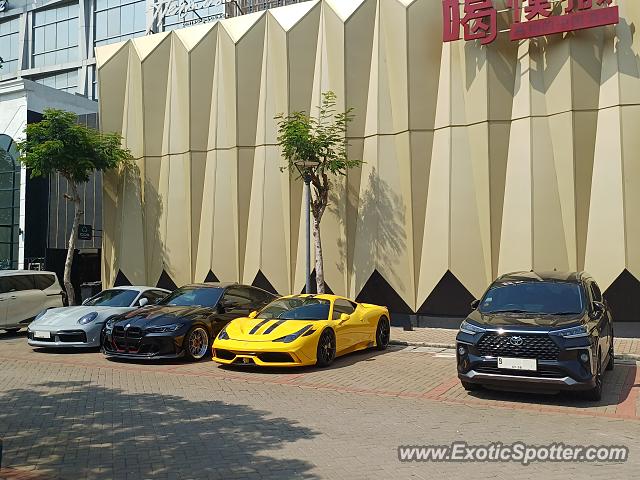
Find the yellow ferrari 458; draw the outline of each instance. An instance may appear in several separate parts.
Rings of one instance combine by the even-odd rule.
[[[235,319],[222,329],[213,344],[213,360],[221,364],[250,365],[285,367],[312,365],[323,367],[331,364],[335,357],[351,352],[371,347],[383,350],[388,346],[390,335],[389,313],[387,307],[355,302],[339,296],[325,294],[311,295],[304,294],[282,297],[272,302],[258,312],[253,312],[246,318]]]

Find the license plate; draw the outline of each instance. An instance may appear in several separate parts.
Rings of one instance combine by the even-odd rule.
[[[49,339],[51,338],[51,332],[45,331],[34,331],[34,338],[38,338]]]
[[[513,358],[503,357],[498,357],[498,368],[514,370],[520,370],[537,371],[537,363],[536,359]]]

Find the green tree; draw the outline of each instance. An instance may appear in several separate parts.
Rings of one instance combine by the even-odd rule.
[[[31,177],[47,177],[57,172],[67,180],[69,192],[65,194],[65,198],[74,203],[74,213],[73,224],[68,243],[68,249],[64,272],[64,284],[70,304],[75,305],[75,293],[71,281],[71,270],[77,238],[78,227],[82,213],[78,187],[89,180],[91,174],[96,171],[104,171],[125,166],[131,162],[132,157],[129,151],[121,146],[122,137],[116,133],[102,133],[94,129],[77,123],[77,116],[73,113],[55,109],[46,109],[40,122],[30,124],[25,128],[26,140],[17,144],[21,163],[31,170]]]
[[[322,217],[329,203],[329,193],[332,187],[332,179],[339,175],[346,175],[347,171],[362,164],[361,160],[349,159],[347,149],[349,145],[346,136],[348,124],[353,120],[352,109],[341,112],[336,112],[336,96],[333,91],[323,92],[317,116],[312,116],[304,112],[294,112],[287,115],[282,113],[276,116],[278,128],[278,144],[287,163],[281,171],[300,172],[300,164],[313,165],[307,169],[312,187],[311,205],[313,233],[315,248],[315,265],[317,293],[325,293],[325,288],[320,227]]]

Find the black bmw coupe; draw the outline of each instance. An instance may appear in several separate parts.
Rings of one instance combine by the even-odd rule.
[[[199,360],[206,355],[214,338],[225,325],[235,318],[248,316],[251,311],[258,310],[276,298],[273,294],[255,287],[229,283],[205,283],[185,286],[176,290],[155,305],[143,307],[128,313],[113,318],[106,323],[102,333],[101,349],[106,356],[134,359],[152,359],[185,357],[190,360]]]

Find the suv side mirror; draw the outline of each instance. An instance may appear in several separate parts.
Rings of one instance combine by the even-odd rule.
[[[604,303],[598,301],[594,301],[592,305],[593,313],[593,317],[596,318],[600,318],[604,313],[606,309],[606,307]]]
[[[249,318],[252,318],[250,319],[256,318],[256,317],[258,313],[257,311],[253,311],[249,313]]]
[[[479,307],[480,303],[480,301],[481,300],[477,299],[473,301],[472,301],[470,305],[473,310],[475,310]]]
[[[138,304],[141,308],[142,307],[146,306],[149,302],[149,300],[147,298],[143,297],[138,300]]]

